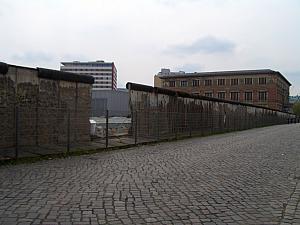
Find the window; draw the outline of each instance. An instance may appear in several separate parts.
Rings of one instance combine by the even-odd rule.
[[[193,80],[192,83],[193,86],[196,87],[194,86],[199,86],[200,84],[200,80]]]
[[[261,85],[265,85],[266,83],[266,78],[265,77],[263,78],[259,78],[259,84]]]
[[[225,79],[218,79],[218,85],[221,86],[225,85]]]
[[[237,78],[233,78],[232,80],[231,78],[231,85],[238,85],[239,84],[239,80]]]
[[[205,86],[211,86],[212,84],[212,80],[205,80]]]
[[[205,92],[205,96],[208,97],[213,97],[213,93],[211,92]]]
[[[245,101],[252,101],[252,92],[245,92]]]
[[[218,98],[221,99],[225,99],[225,94],[226,96],[225,92],[218,92]]]
[[[175,87],[175,81],[169,81],[169,87]]]
[[[248,85],[252,85],[253,81],[252,78],[245,78],[245,84]]]
[[[259,101],[267,101],[267,92],[265,91],[259,91]]]
[[[231,92],[230,95],[230,99],[233,101],[239,101],[239,92]]]
[[[181,81],[180,82],[180,86],[183,87],[187,87],[188,86],[188,82],[185,80]]]

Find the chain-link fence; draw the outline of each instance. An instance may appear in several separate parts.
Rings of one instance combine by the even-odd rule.
[[[106,111],[105,115],[89,118],[90,112],[85,109],[73,109],[50,107],[45,108],[41,107],[29,108],[31,107],[16,107],[12,109],[4,107],[0,108],[1,121],[0,128],[0,160],[22,157],[31,157],[43,155],[69,153],[104,149],[166,140],[179,139],[184,137],[201,136],[226,132],[243,130],[257,127],[300,122],[299,118],[291,117],[288,118],[285,114],[269,113],[261,114],[238,112],[227,114],[223,112],[205,110],[201,112],[163,112],[155,110],[143,110],[128,112]]]
[[[71,109],[55,107],[37,107],[17,106],[15,107],[4,107],[0,108],[1,121],[0,126],[0,159],[24,157],[28,157],[40,155],[54,154],[67,153],[74,149],[78,148],[83,143],[90,142],[90,124],[88,120],[89,116],[89,110],[77,108],[75,109]]]
[[[286,115],[279,115],[276,113],[268,113],[260,115],[238,112],[227,114],[220,112],[213,112],[205,111],[197,113],[167,112],[162,112],[151,110],[133,111],[133,116],[132,127],[135,138],[135,143],[176,139],[184,137],[203,136],[234,131],[237,131],[260,127],[300,122],[300,118],[287,118]]]

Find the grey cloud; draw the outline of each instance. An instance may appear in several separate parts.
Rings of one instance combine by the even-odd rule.
[[[221,5],[228,1],[226,0],[156,0],[156,2],[161,3],[159,4],[165,5],[169,7],[170,6],[175,6],[181,4],[198,3],[210,4],[217,5]]]
[[[278,70],[291,82],[292,86],[290,90],[291,94],[292,95],[300,95],[300,70],[296,70],[298,69],[292,71],[288,70]]]
[[[44,52],[29,52],[31,51],[27,52],[12,55],[12,57],[11,58],[19,63],[34,63],[47,62],[55,60],[55,58],[52,54]]]
[[[53,53],[38,51],[25,51],[25,52],[14,54],[10,57],[9,56],[9,61],[13,61],[15,63],[29,65],[48,66],[56,68],[59,66],[59,62],[66,61],[76,61],[74,60],[81,61],[97,60],[93,58],[92,59],[87,57],[84,55],[75,53],[71,53],[61,54],[61,55]]]
[[[198,72],[204,69],[203,68],[203,67],[198,64],[185,64],[179,67],[174,68],[175,71],[179,71],[192,72]]]
[[[300,85],[300,69],[298,72],[297,70],[293,71],[286,71],[282,70],[284,71],[279,71],[292,83],[293,87],[295,84]]]
[[[297,70],[293,71],[282,71],[282,72],[284,75],[293,79],[296,79],[300,81],[300,70]]]
[[[67,53],[69,54],[65,54],[61,57],[61,61],[85,61],[100,60],[98,59],[90,58],[84,55],[80,54],[71,54]]]
[[[159,3],[166,4],[176,4],[184,2],[200,2],[204,0],[179,0],[181,1],[177,0],[155,0]]]
[[[82,60],[80,61],[89,60],[94,60],[87,57],[87,56],[80,53],[68,53],[60,55],[53,54],[48,52],[40,51],[23,51],[25,52],[12,54],[13,55],[9,58],[20,61],[25,62],[41,62],[45,61],[61,59],[70,61],[71,60]]]
[[[1,0],[0,12],[0,16],[4,16],[4,15],[9,13],[12,9],[12,7],[9,1],[7,0]]]
[[[217,37],[208,36],[199,39],[192,43],[188,44],[183,44],[179,45],[171,46],[166,50],[167,53],[183,55],[190,54],[195,54],[202,53],[206,54],[221,53],[230,53],[234,51],[236,44],[228,40],[216,38]]]

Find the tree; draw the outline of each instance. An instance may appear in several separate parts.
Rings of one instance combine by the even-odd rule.
[[[297,115],[298,116],[300,116],[300,102],[296,102],[293,106],[293,113]]]

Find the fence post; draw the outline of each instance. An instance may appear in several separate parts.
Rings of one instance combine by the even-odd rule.
[[[36,106],[35,110],[36,112],[34,113],[36,113],[35,128],[35,142],[37,143],[35,143],[37,147],[39,145],[38,140],[39,135],[38,131],[39,117],[38,106]]]
[[[237,115],[236,117],[236,112],[231,112],[229,115],[229,119],[230,117],[229,121],[228,130],[231,131],[235,131],[237,130],[236,125]]]
[[[137,118],[138,120],[137,109],[135,112],[134,118],[135,116],[135,130],[134,128],[135,131],[134,136],[135,140],[135,144],[137,144],[137,131],[138,125]],[[149,124],[148,125],[149,127]]]
[[[175,134],[175,138],[177,141],[178,137],[178,126],[177,125],[179,121],[178,120],[178,112],[175,112],[175,118],[173,122],[174,122]]]
[[[192,137],[192,117],[191,113],[187,113],[188,124],[189,132],[189,137]]]
[[[211,134],[215,133],[214,132],[214,112],[213,107],[212,105],[211,112]]]
[[[107,149],[108,147],[108,132],[109,128],[108,130],[109,120],[109,112],[110,111],[106,110],[106,140],[105,145]]]
[[[71,153],[70,152],[70,119],[71,121],[70,114],[70,110],[68,110],[67,126],[67,154]]]
[[[156,128],[157,132],[156,136],[158,136],[156,138],[158,142],[159,140],[159,136],[160,138],[159,133],[159,113],[157,110],[156,115],[156,122],[157,130]]]
[[[19,153],[19,108],[17,105],[15,108],[15,157],[17,160]]]

